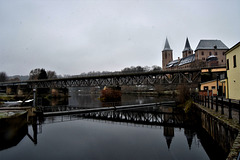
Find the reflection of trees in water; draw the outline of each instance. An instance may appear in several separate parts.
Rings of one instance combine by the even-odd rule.
[[[99,96],[99,94],[82,94],[74,93],[76,94],[72,94],[70,98],[69,96],[69,105],[72,106],[77,106],[81,108],[93,108],[100,107],[101,105],[100,101],[98,100]]]
[[[100,102],[100,99],[99,101],[100,94],[84,94],[76,92],[71,92],[70,94],[69,101],[69,105],[72,106],[77,106],[81,108],[95,108],[103,106],[112,106],[116,105],[117,106],[122,105],[139,104],[150,103],[154,103],[162,101],[164,101],[175,100],[171,97],[167,96],[159,96],[161,97],[155,96],[149,96],[134,94],[122,94],[121,99],[121,101],[114,102],[115,103],[113,104],[110,104],[113,103],[113,102],[106,102],[108,103]]]
[[[55,98],[51,98],[37,97],[37,106],[51,106],[64,105],[68,105],[68,97]]]
[[[147,96],[143,94],[123,94],[122,97],[122,103],[123,105],[130,104],[139,104],[150,103],[154,103],[164,101],[174,100],[169,96]]]

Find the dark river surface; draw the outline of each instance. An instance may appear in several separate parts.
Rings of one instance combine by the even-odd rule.
[[[183,124],[184,119],[182,113],[177,112],[175,106],[154,106],[154,107],[131,110],[104,112],[105,116],[83,115],[70,115],[49,117],[39,120],[34,120],[30,123],[22,126],[18,129],[17,133],[8,132],[8,136],[12,135],[13,139],[7,141],[2,138],[0,140],[0,160],[26,160],[30,159],[39,160],[53,160],[57,159],[70,160],[145,160],[190,160],[225,159],[227,155],[198,124],[190,125]],[[106,105],[101,103],[98,99],[99,95],[81,94],[74,91],[68,101],[69,105],[84,108],[100,107]],[[120,105],[131,104],[149,103],[175,99],[164,97],[157,98],[133,95],[123,95]],[[150,118],[154,116],[167,120],[167,124],[155,122]],[[126,119],[130,115],[134,115],[137,119]],[[115,118],[110,115],[114,113],[116,116]]]

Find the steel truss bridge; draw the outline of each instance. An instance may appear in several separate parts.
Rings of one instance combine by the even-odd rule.
[[[76,114],[69,115],[65,115],[54,117],[47,117],[44,123],[45,124],[52,123],[56,123],[68,121],[73,121],[81,119],[92,119],[109,121],[116,122],[123,122],[128,123],[141,124],[163,126],[168,126],[183,127],[187,125],[184,122],[184,115],[180,113],[171,112],[157,111],[150,111],[130,110],[112,110],[108,111],[104,111],[92,112]]]
[[[94,112],[88,113],[81,115],[82,117],[87,118],[95,119],[112,121],[121,122],[125,122],[141,124],[153,125],[170,126],[183,126],[184,124],[183,120],[183,116],[182,114],[163,112],[153,112],[133,111],[108,111],[106,112]]]
[[[121,72],[102,75],[86,76],[82,76],[66,78],[55,79],[35,80],[12,82],[4,82],[0,83],[0,87],[3,86],[7,86],[26,85],[30,88],[54,88],[77,87],[84,87],[107,86],[112,86],[135,85],[153,85],[158,84],[167,85],[187,83],[188,84],[196,84],[200,81],[201,73],[201,69],[183,69],[181,70],[177,70],[155,71],[145,72],[125,73]]]

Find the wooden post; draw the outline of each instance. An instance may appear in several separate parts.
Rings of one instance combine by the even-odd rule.
[[[205,95],[204,101],[205,105],[204,105],[206,108],[206,97]]]
[[[218,96],[216,96],[216,112],[218,112]]]
[[[208,108],[210,108],[209,99],[210,99],[208,95]]]
[[[202,104],[202,96],[200,94],[199,99],[199,103]]]
[[[229,99],[229,105],[228,103],[229,107],[228,105],[229,109],[228,107],[229,111],[229,119],[232,119],[232,105],[231,107],[232,103],[231,105],[231,99]]]
[[[222,96],[221,101],[221,113],[223,116],[224,112],[223,99],[223,98]]]
[[[211,109],[213,109],[213,96],[211,96]]]

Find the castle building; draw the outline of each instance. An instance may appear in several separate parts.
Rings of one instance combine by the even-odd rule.
[[[201,40],[195,50],[194,54],[193,51],[190,45],[188,38],[186,40],[185,46],[182,52],[182,58],[177,58],[179,59],[173,60],[172,52],[174,51],[170,48],[170,46],[168,41],[166,38],[164,49],[162,52],[162,68],[163,70],[168,69],[184,69],[200,67],[215,66],[226,66],[225,53],[228,49],[228,47],[220,40]]]
[[[162,52],[162,68],[165,69],[166,69],[168,62],[169,64],[172,60],[173,62],[173,53],[171,48],[170,47],[169,42],[168,44],[168,39],[166,38],[165,44],[164,48]]]
[[[218,65],[221,66],[227,65],[226,64],[226,60],[225,53],[229,48],[220,40],[200,40],[200,41],[195,51],[195,59],[201,60],[203,61],[207,61],[209,57],[210,58],[213,57],[217,57],[218,61]]]
[[[193,50],[192,50],[188,39],[187,37],[184,49],[182,52],[182,56],[183,58],[188,57],[188,56],[193,54]]]

